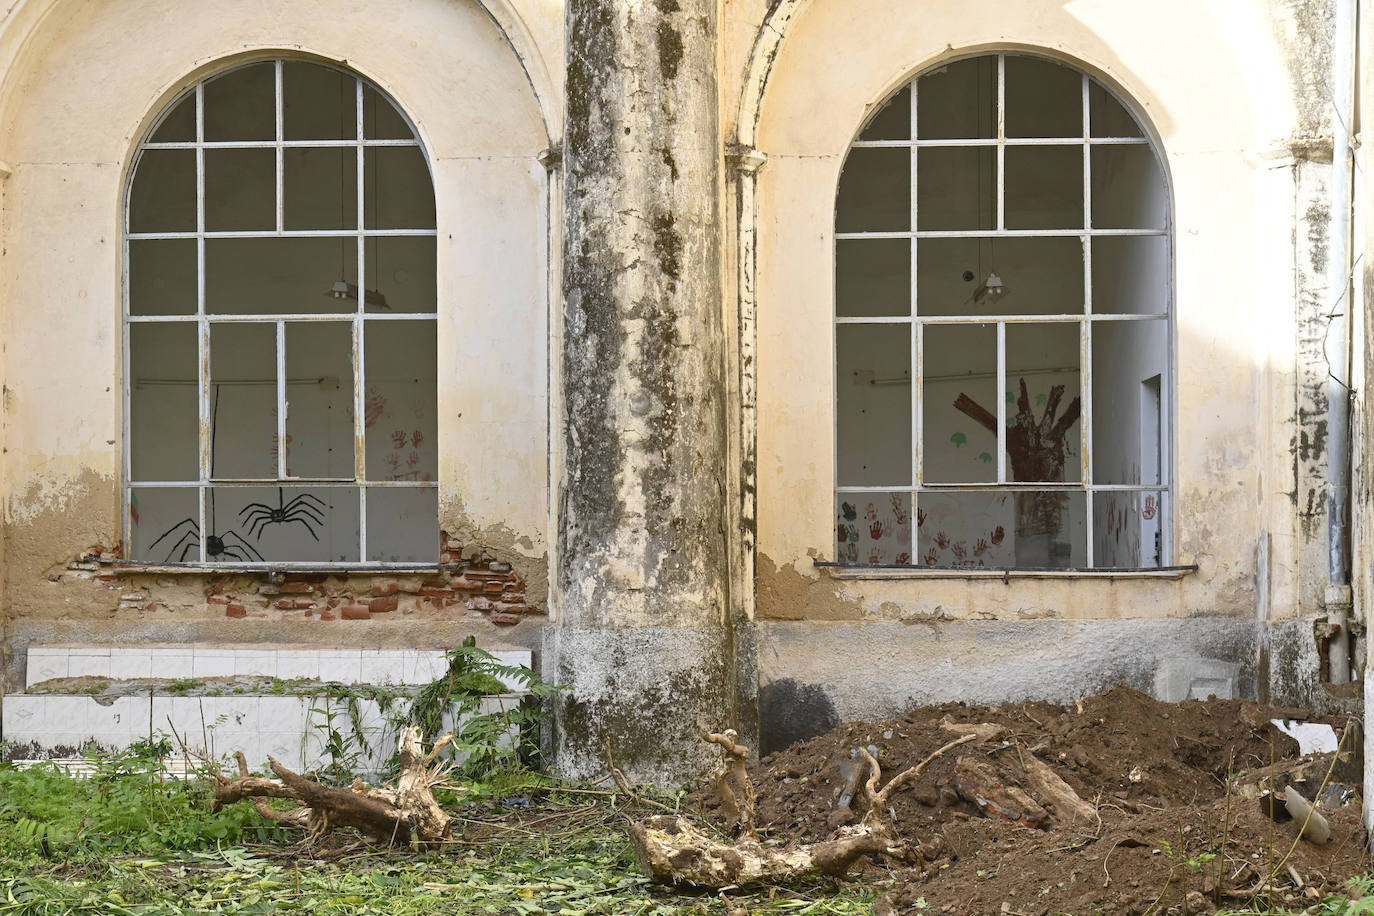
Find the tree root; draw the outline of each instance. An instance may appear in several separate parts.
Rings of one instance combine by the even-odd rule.
[[[711,838],[684,817],[658,815],[630,824],[631,837],[641,868],[653,879],[662,883],[718,888],[761,882],[781,882],[812,874],[843,875],[859,857],[873,853],[903,858],[908,852],[891,828],[888,811],[893,792],[916,779],[934,759],[959,746],[976,739],[978,735],[965,735],[941,747],[918,764],[895,776],[881,791],[876,787],[882,773],[876,759],[865,749],[860,749],[862,761],[867,764],[868,775],[861,792],[869,807],[860,824],[842,827],[828,840],[776,849],[761,845],[754,829],[755,792],[744,765],[748,753],[732,731],[707,736],[706,740],[721,746],[727,771],[721,778],[722,800],[739,826],[740,838],[734,843],[724,843]]]
[[[432,789],[448,775],[448,764],[435,764],[439,751],[453,740],[451,735],[442,736],[426,754],[417,725],[403,729],[399,741],[400,774],[394,787],[371,787],[356,779],[348,789],[323,785],[297,774],[273,758],[268,761],[276,779],[250,776],[243,753],[238,753],[239,779],[226,778],[209,760],[201,758],[217,785],[214,797],[214,810],[250,798],[261,815],[281,823],[305,829],[307,845],[315,845],[337,827],[352,827],[369,840],[380,845],[397,846],[439,843],[451,838],[451,819],[438,804]],[[267,798],[291,798],[302,806],[292,811],[280,811],[271,807]]]

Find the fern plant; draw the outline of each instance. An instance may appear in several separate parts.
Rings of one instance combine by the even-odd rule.
[[[476,646],[474,637],[470,636],[459,646],[447,652],[448,667],[445,673],[415,695],[404,721],[420,726],[424,735],[435,736],[443,730],[446,713],[456,723],[454,753],[467,755],[461,771],[468,777],[487,778],[494,770],[533,767],[538,751],[538,732],[543,719],[543,700],[561,689],[544,681],[536,672],[522,666],[504,664],[492,654]],[[486,697],[499,697],[496,711],[481,711]],[[519,699],[506,697],[511,691],[510,684],[525,692]]]

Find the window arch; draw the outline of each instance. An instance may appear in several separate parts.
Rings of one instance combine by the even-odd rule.
[[[998,53],[952,60],[915,77],[872,114],[848,153],[837,191],[835,273],[837,559],[841,564],[989,568],[1137,568],[1165,566],[1170,552],[1171,237],[1168,188],[1158,151],[1129,109],[1098,80],[1060,62],[1026,54]]]
[[[197,82],[169,105],[139,145],[124,210],[125,538],[130,557],[144,562],[234,566],[430,564],[437,560],[436,202],[425,153],[411,123],[382,91],[353,72],[307,60],[279,59],[246,63]]]

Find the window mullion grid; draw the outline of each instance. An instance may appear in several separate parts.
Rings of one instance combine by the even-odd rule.
[[[1080,326],[1080,476],[1085,492],[1085,564],[1087,568],[1094,568],[1094,524],[1095,496],[1093,488],[1092,423],[1092,227],[1092,194],[1090,108],[1090,78],[1085,74],[1081,77],[1082,97],[1083,168],[1082,173],[1083,219],[1084,234],[1082,238],[1083,262],[1084,318]]]
[[[276,60],[274,70],[275,116],[275,188],[276,208],[275,213],[276,231],[279,236],[284,229],[284,146],[283,61]]]
[[[997,483],[1007,484],[1006,453],[1007,426],[1006,419],[1006,400],[1005,395],[1007,383],[1006,376],[1006,330],[1007,326],[1005,322],[997,322],[996,329],[997,362],[996,371],[996,382],[997,452]]]
[[[358,291],[356,312],[353,321],[352,349],[354,378],[354,435],[355,477],[358,487],[359,510],[358,523],[358,546],[360,563],[367,560],[367,509],[365,417],[366,396],[365,389],[365,327],[364,318],[367,294],[366,258],[365,165],[364,96],[362,80],[355,80],[355,99],[357,274]]]
[[[1005,114],[1005,55],[998,54],[997,59],[996,144],[996,174],[995,178],[996,198],[996,216],[995,227],[997,232],[1005,231],[1005,151],[1006,147]],[[983,278],[977,278],[980,283]]]
[[[276,472],[278,480],[284,480],[288,477],[287,462],[287,421],[289,406],[287,388],[286,321],[277,321],[275,325],[276,339],[276,386],[277,420],[276,426],[277,446],[277,467]]]
[[[198,455],[198,544],[199,563],[207,563],[207,541],[212,532],[207,530],[207,491],[212,462],[210,328],[206,312],[205,200],[204,124],[204,81],[196,83],[196,144],[195,148],[196,192],[197,297],[199,412]]]
[[[912,234],[909,245],[909,293],[911,322],[909,326],[910,360],[912,380],[910,395],[911,427],[913,431],[910,516],[915,517],[919,489],[923,480],[924,451],[923,446],[923,325],[918,321],[920,304],[918,300],[919,275],[918,270],[918,240],[916,236],[918,213],[918,149],[915,142],[918,137],[918,81],[914,80],[910,83],[909,100],[909,132],[911,140],[909,163],[909,224]],[[912,556],[916,553],[916,527],[912,526]]]

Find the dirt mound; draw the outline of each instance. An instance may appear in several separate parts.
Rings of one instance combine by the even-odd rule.
[[[1311,719],[1301,710],[1218,700],[1166,704],[1124,687],[1066,708],[1044,703],[981,707],[953,704],[922,708],[889,722],[853,723],[765,758],[752,772],[759,798],[759,825],[771,838],[788,841],[818,841],[864,812],[836,804],[854,789],[854,749],[875,747],[886,780],[968,730],[960,725],[990,723],[1002,728],[995,734],[936,759],[916,783],[896,793],[892,807],[895,827],[919,854],[909,866],[894,873],[895,888],[879,902],[879,913],[1162,913],[1175,906],[1193,913],[1283,899],[1300,904],[1341,891],[1347,879],[1364,871],[1367,863],[1361,819],[1359,753],[1300,758],[1297,742],[1270,724],[1273,717]],[[1264,792],[1291,784],[1306,798],[1323,798],[1319,809],[1330,825],[1332,839],[1322,847],[1297,838],[1299,823],[1278,823],[1265,810]],[[1049,784],[1066,785],[1094,810],[1082,809],[1091,822],[1069,818],[1071,799]],[[1341,736],[1345,722],[1327,719]],[[711,799],[698,799],[709,814]]]

